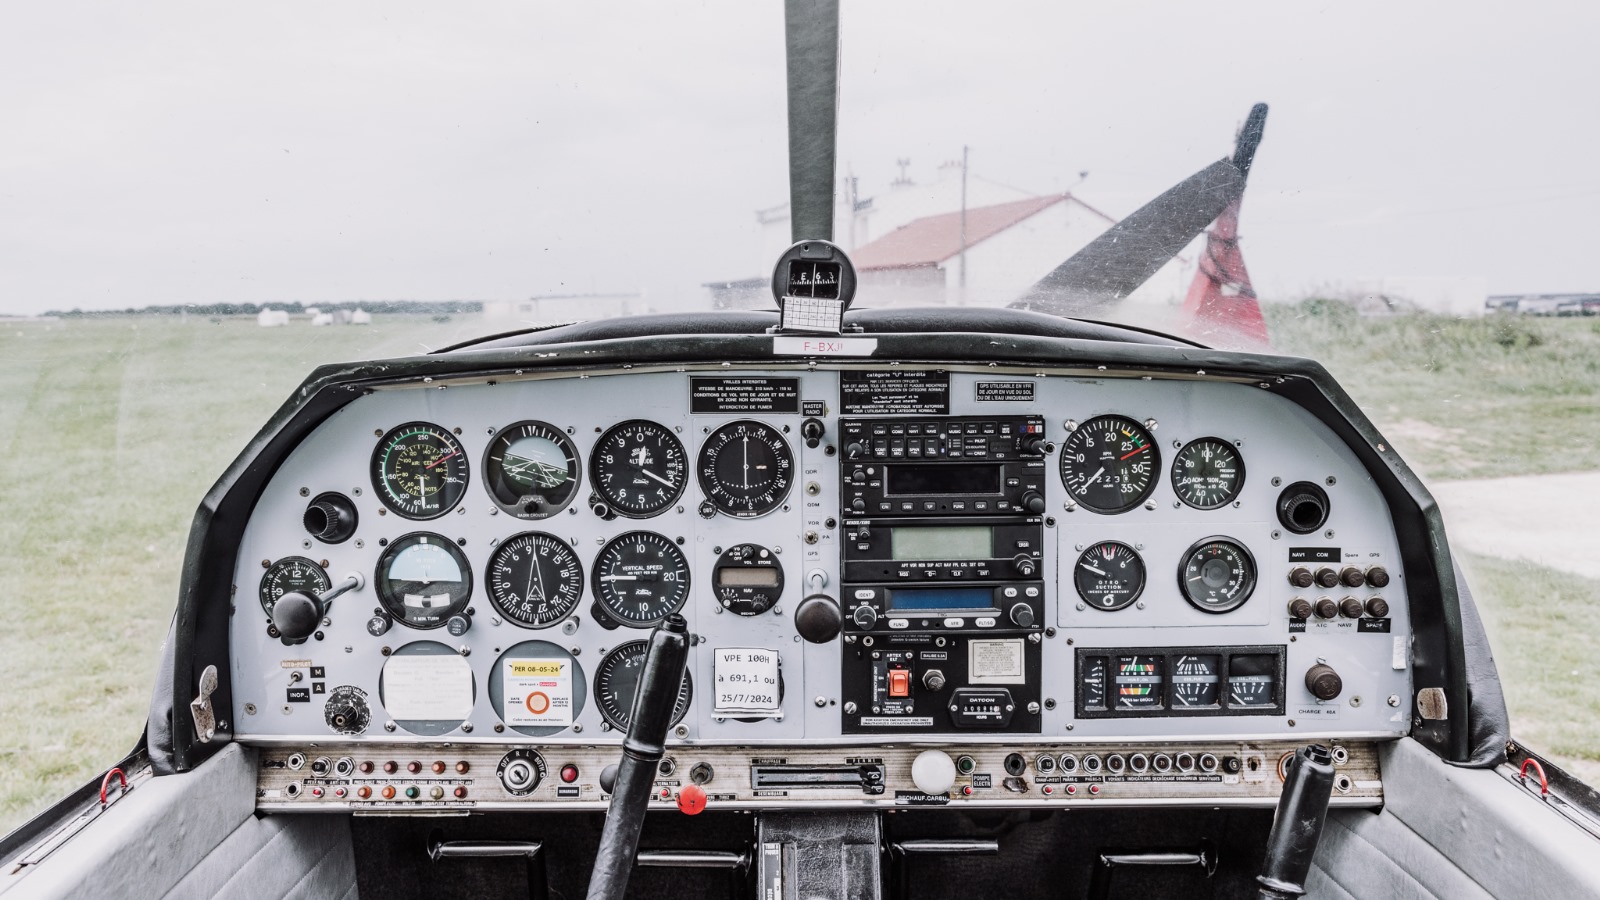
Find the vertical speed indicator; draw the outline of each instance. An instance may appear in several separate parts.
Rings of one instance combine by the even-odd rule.
[[[1088,420],[1070,434],[1064,443],[1060,458],[1060,470],[1063,483],[1073,501],[1091,511],[1104,514],[1114,514],[1131,510],[1147,499],[1154,489],[1160,465],[1160,454],[1149,431],[1142,425],[1125,416],[1103,415]]]

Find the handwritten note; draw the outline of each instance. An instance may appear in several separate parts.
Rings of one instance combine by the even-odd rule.
[[[717,648],[714,659],[715,714],[741,717],[774,715],[780,711],[779,676],[779,653],[773,650],[746,648]]]
[[[391,656],[384,666],[382,674],[383,703],[390,716],[398,720],[462,721],[469,717],[472,711],[474,696],[472,670],[466,659],[457,655],[422,655],[409,654]]]

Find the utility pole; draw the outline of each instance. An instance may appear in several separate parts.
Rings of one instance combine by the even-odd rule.
[[[966,252],[967,246],[967,190],[969,146],[963,145],[961,193],[960,224],[960,248],[959,263],[960,267],[959,282],[959,304],[966,306],[967,262]]]

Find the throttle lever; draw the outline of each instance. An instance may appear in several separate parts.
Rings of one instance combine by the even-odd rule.
[[[651,634],[638,684],[609,807],[588,888],[587,900],[622,900],[636,857],[639,837],[649,803],[658,764],[665,752],[665,742],[686,664],[689,641],[686,620],[680,615],[672,614]]]
[[[1330,750],[1318,743],[1300,747],[1290,760],[1269,838],[1262,874],[1257,879],[1260,884],[1259,900],[1289,900],[1305,895],[1305,882],[1321,837],[1330,800],[1335,773]]]

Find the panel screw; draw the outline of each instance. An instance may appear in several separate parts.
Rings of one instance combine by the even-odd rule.
[[[386,721],[383,726],[385,731],[393,733],[396,729],[396,724],[392,721]]]
[[[1400,704],[1400,699],[1398,695],[1391,694],[1387,699],[1388,705],[1392,707],[1398,707]]]
[[[1054,698],[1046,698],[1044,702],[1044,708],[1048,710],[1053,710],[1057,704]]]
[[[1038,714],[1040,711],[1040,704],[1035,701],[1030,701],[1027,706],[1027,711],[1031,714]]]
[[[814,700],[814,705],[820,708],[827,706],[827,701],[825,697],[821,696],[817,696]]]
[[[257,712],[257,707],[252,703],[246,703],[243,708],[248,715],[255,715]]]
[[[1296,723],[1294,719],[1287,720],[1287,725],[1290,727],[1295,727]]]
[[[682,738],[688,735],[688,730],[687,726],[680,724],[674,730],[677,737]]]
[[[460,726],[462,733],[471,733],[474,729],[473,723],[469,722],[465,722]]]
[[[848,715],[854,715],[857,711],[857,705],[853,702],[846,702],[842,710]]]

